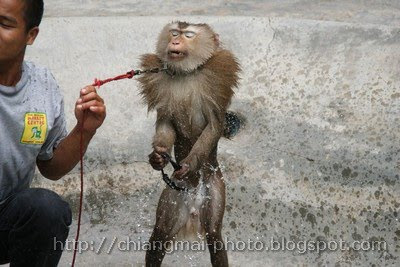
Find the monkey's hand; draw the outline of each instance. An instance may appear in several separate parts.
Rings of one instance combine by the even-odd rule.
[[[178,170],[174,172],[172,177],[177,179],[180,180],[184,179],[188,174],[190,169],[188,164],[184,163],[181,162],[181,168]]]
[[[168,159],[162,156],[163,153],[167,153],[168,151],[168,149],[164,147],[156,146],[155,146],[153,151],[150,155],[149,153],[149,162],[153,168],[153,169],[158,170],[160,170],[164,168],[168,163]]]

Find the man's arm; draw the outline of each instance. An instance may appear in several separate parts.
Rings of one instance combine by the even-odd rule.
[[[90,141],[105,119],[106,113],[106,108],[103,100],[97,93],[93,86],[87,86],[81,90],[80,97],[76,103],[75,108],[75,115],[77,120],[77,124],[67,137],[63,139],[54,151],[53,156],[50,160],[44,161],[37,159],[37,165],[42,175],[47,178],[56,181],[73,169],[80,159],[80,148],[81,132],[83,139],[83,153],[85,153]],[[82,126],[82,120],[84,120],[83,129]]]

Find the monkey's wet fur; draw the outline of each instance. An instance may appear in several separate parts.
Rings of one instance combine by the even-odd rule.
[[[223,136],[228,138],[237,133],[240,121],[236,114],[227,111],[234,93],[233,89],[238,86],[240,67],[236,58],[231,52],[221,47],[218,36],[208,24],[192,24],[184,22],[172,22],[164,27],[159,36],[155,54],[146,54],[141,57],[141,67],[144,69],[168,67],[169,72],[147,73],[140,77],[141,94],[150,111],[157,111],[156,130],[152,144],[154,150],[149,156],[153,168],[160,170],[168,163],[160,154],[165,153],[171,154],[173,148],[176,161],[183,167],[174,173],[172,178],[179,185],[189,190],[184,192],[172,189],[167,186],[163,191],[159,200],[156,216],[156,222],[150,241],[150,246],[146,254],[146,266],[160,266],[166,252],[167,247],[162,244],[181,239],[205,238],[210,252],[212,266],[228,266],[228,260],[221,233],[222,224],[225,207],[225,183],[217,159],[217,148],[219,139]]]

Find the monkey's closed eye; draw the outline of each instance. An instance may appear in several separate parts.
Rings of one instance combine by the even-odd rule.
[[[194,37],[196,34],[193,32],[189,31],[184,33],[185,37],[190,38]]]
[[[172,30],[170,31],[172,35],[172,36],[176,37],[177,36],[181,33],[177,30]]]

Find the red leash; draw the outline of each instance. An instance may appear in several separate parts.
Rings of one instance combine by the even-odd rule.
[[[137,74],[141,73],[139,72],[141,71],[137,71],[131,70],[125,74],[117,76],[116,77],[103,80],[101,80],[95,79],[94,84],[93,82],[92,86],[97,86],[98,88],[104,84],[109,82],[124,79],[130,79]]]
[[[75,266],[76,254],[78,246],[78,242],[80,233],[81,221],[82,210],[83,200],[83,187],[84,183],[83,158],[84,155],[83,150],[84,150],[83,145],[83,131],[85,112],[84,112],[82,117],[82,121],[80,127],[81,129],[80,138],[80,185],[81,183],[80,190],[80,198],[79,207],[78,220],[77,231],[75,239],[72,266],[73,267]],[[104,80],[100,80],[96,79],[92,85],[92,86],[96,86],[98,88],[106,83],[113,81],[124,79],[130,79],[134,76],[141,73],[141,71],[133,71],[133,70],[129,72],[128,73]]]

